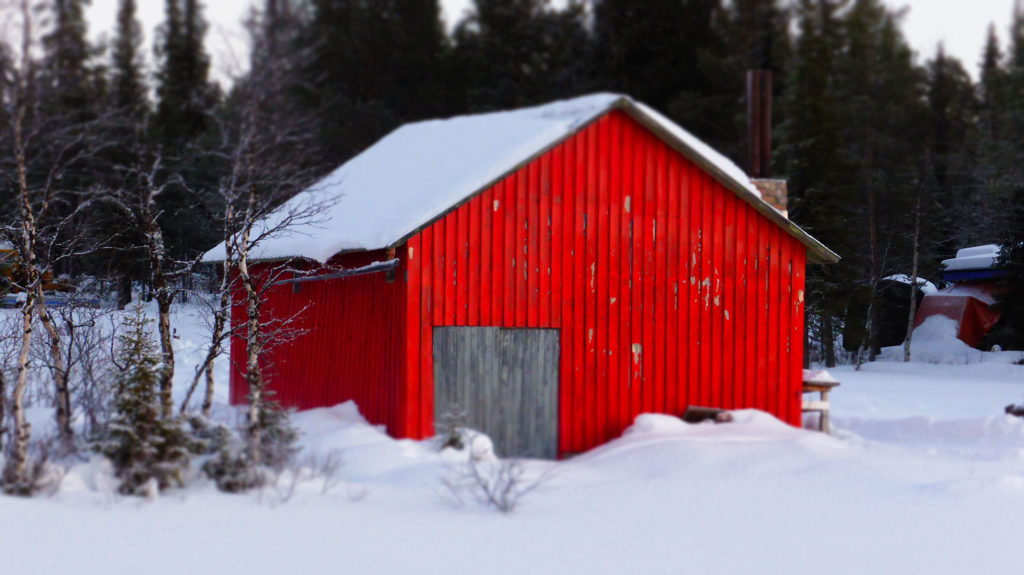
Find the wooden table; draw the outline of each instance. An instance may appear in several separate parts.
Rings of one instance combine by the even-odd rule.
[[[804,381],[802,390],[804,394],[813,393],[820,393],[819,399],[804,399],[802,404],[803,412],[816,412],[820,413],[820,425],[819,430],[825,433],[830,433],[830,419],[829,415],[830,407],[828,396],[830,391],[841,384],[838,382],[816,382]]]

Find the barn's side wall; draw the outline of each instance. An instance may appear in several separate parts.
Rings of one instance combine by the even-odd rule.
[[[409,424],[407,436],[422,437],[433,433],[432,326],[562,327],[559,452],[581,452],[616,436],[641,412],[683,413],[687,405],[764,409],[793,424],[799,423],[803,344],[805,247],[623,113],[613,112],[415,235],[407,244],[405,368],[403,417]]]
[[[402,310],[404,303],[404,288],[400,269],[393,283],[388,283],[384,272],[352,277],[273,286],[267,294],[262,317],[279,319],[296,318],[290,327],[293,337],[278,337],[271,340],[262,365],[274,398],[284,406],[300,409],[333,405],[350,399],[355,400],[364,416],[373,424],[385,424],[392,434],[403,434],[405,430],[399,417],[402,340]],[[231,403],[240,404],[247,402],[248,389],[243,376],[246,348],[244,339],[234,338],[231,347],[231,356],[234,367],[231,377]],[[388,259],[384,251],[344,255],[330,262],[334,266],[353,268]],[[239,327],[245,324],[244,300],[236,293],[235,302],[243,302],[233,308],[232,324]],[[255,266],[258,275],[266,264]]]

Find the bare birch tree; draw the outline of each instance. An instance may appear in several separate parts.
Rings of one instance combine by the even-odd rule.
[[[198,386],[201,378],[205,378],[205,389],[201,406],[201,413],[204,418],[210,418],[215,388],[214,362],[221,355],[225,342],[232,336],[229,328],[231,307],[231,292],[233,284],[233,267],[234,257],[232,247],[232,234],[235,228],[234,219],[235,202],[230,201],[230,196],[222,189],[221,196],[225,198],[221,222],[225,249],[225,258],[220,264],[220,281],[216,296],[216,303],[212,305],[211,340],[202,363],[197,367],[191,383],[180,408],[182,415],[186,412],[192,397]]]
[[[79,178],[71,177],[73,170],[81,170],[105,148],[95,137],[102,119],[65,111],[43,110],[41,102],[60,93],[61,86],[50,81],[46,88],[33,55],[37,49],[38,32],[35,20],[39,7],[33,0],[16,0],[11,3],[20,21],[18,60],[6,66],[0,99],[5,107],[1,116],[6,120],[4,139],[10,142],[9,159],[13,201],[3,218],[3,233],[16,249],[18,270],[12,287],[21,294],[22,346],[16,361],[17,376],[12,394],[12,414],[15,420],[13,455],[8,462],[8,486],[25,479],[25,451],[32,429],[23,420],[24,394],[27,381],[33,330],[37,322],[44,330],[47,347],[46,362],[53,384],[56,422],[60,439],[66,448],[71,448],[73,435],[70,378],[71,366],[63,344],[64,331],[48,308],[44,292],[57,268],[94,250],[96,246],[85,245],[90,234],[77,233],[85,212],[92,206],[92,193]]]
[[[292,259],[254,265],[260,244],[297,226],[315,224],[331,201],[310,192],[291,198],[312,182],[314,164],[308,157],[316,127],[312,118],[297,109],[285,95],[294,88],[303,55],[294,51],[294,43],[288,34],[295,34],[296,27],[284,23],[294,16],[288,1],[268,0],[262,10],[254,11],[249,23],[251,47],[251,68],[246,79],[237,83],[234,98],[238,106],[237,128],[226,142],[225,158],[229,167],[218,189],[226,207],[224,223],[232,228],[225,236],[226,256],[224,273],[235,277],[244,300],[246,323],[235,335],[246,340],[245,374],[249,390],[249,401],[247,437],[252,464],[260,465],[268,405],[261,359],[269,343],[277,344],[295,336],[294,323],[296,317],[266,318],[261,313],[266,294],[281,278],[302,272]],[[226,277],[222,283],[222,289],[232,289],[232,282]],[[227,322],[226,307],[220,306],[221,322]],[[221,343],[215,331],[214,348]],[[211,377],[208,381],[207,394],[212,392]]]
[[[160,220],[162,212],[159,202],[162,193],[171,185],[185,185],[179,176],[166,173],[161,150],[149,154],[138,141],[133,156],[136,165],[126,167],[131,176],[115,189],[107,190],[102,200],[118,209],[132,228],[133,235],[142,238],[142,248],[148,261],[150,281],[153,297],[157,304],[157,323],[161,361],[158,371],[159,379],[158,391],[161,408],[161,417],[165,419],[173,417],[173,384],[175,369],[175,361],[171,320],[171,309],[176,297],[182,292],[180,281],[194,270],[199,260],[180,260],[173,257],[166,246]]]

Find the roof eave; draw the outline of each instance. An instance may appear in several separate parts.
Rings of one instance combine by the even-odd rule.
[[[703,169],[760,213],[775,223],[803,244],[808,249],[808,262],[814,264],[830,264],[839,262],[841,257],[749,190],[745,186],[667,130],[645,112],[629,96],[621,95],[610,103],[604,113],[597,114],[588,121],[582,122],[562,137],[527,157],[461,201],[419,225],[390,244],[385,248],[398,248],[424,229],[435,223],[479,194],[584,130],[613,110],[621,110],[656,135],[664,142]],[[362,250],[344,250],[338,254]]]

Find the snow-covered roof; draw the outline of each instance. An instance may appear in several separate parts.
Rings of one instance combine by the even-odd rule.
[[[996,302],[996,293],[992,287],[988,285],[977,285],[961,283],[955,283],[933,294],[929,294],[929,297],[971,297],[979,300],[988,305],[994,305]]]
[[[14,246],[8,242],[0,240],[0,251],[9,251],[14,250]]]
[[[917,283],[918,289],[925,294],[929,294],[938,292],[938,288],[931,282],[923,278],[917,277]],[[910,286],[912,283],[912,277],[905,274],[893,274],[882,279],[887,280],[894,281]]]
[[[946,271],[973,270],[981,270],[992,269],[1000,252],[1000,248],[998,245],[991,244],[966,248],[959,250],[955,258],[945,260],[942,262]]]
[[[624,95],[599,93],[530,108],[414,123],[403,125],[305,191],[283,204],[265,223],[273,228],[288,211],[322,202],[328,205],[316,222],[297,226],[267,239],[250,255],[256,259],[308,258],[323,263],[340,252],[383,249],[398,246],[422,228],[540,154],[555,146],[611,110],[620,109],[660,136],[663,140],[716,177],[721,182],[808,247],[810,261],[835,262],[838,256],[764,202],[748,176],[731,161],[653,109]],[[207,261],[220,261],[225,255],[223,242],[205,255]]]

